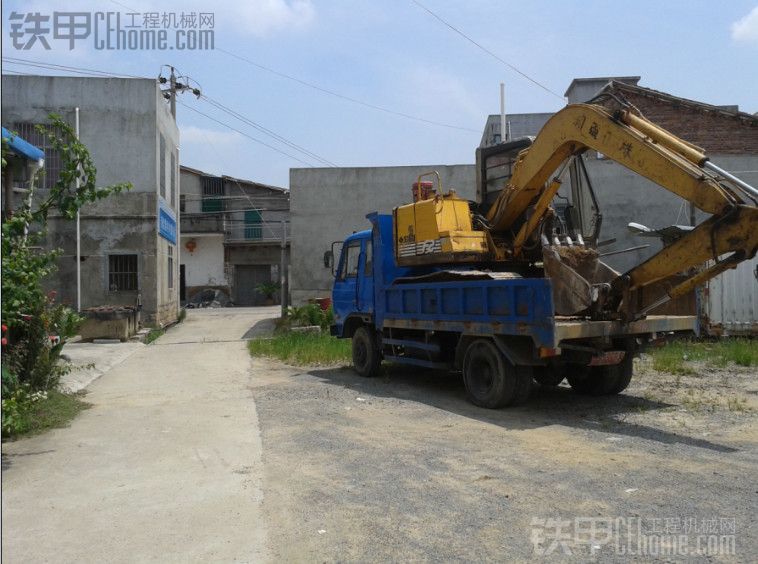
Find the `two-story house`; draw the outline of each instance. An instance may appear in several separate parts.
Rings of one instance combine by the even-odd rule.
[[[227,176],[216,176],[189,167],[181,166],[180,228],[181,236],[180,293],[182,301],[192,301],[196,295],[206,289],[222,290],[235,305],[263,305],[266,297],[256,289],[263,282],[279,282],[281,275],[281,264],[288,264],[289,240],[289,190],[282,188]]]

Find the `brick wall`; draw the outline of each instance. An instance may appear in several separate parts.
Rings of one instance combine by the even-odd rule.
[[[708,154],[758,154],[758,117],[751,119],[743,114],[739,117],[709,110],[705,107],[692,106],[668,99],[655,98],[653,94],[641,93],[625,89],[619,93],[639,109],[646,118],[683,139],[705,149]]]

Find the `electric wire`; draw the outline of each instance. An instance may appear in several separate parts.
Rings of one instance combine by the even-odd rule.
[[[194,112],[207,118],[214,122],[240,134],[249,139],[255,142],[265,146],[281,154],[299,162],[309,167],[315,167],[315,165],[279,149],[236,128],[209,115],[178,100],[177,103]]]
[[[202,94],[201,98],[218,109],[250,126],[281,143],[309,157],[313,158],[330,167],[337,167],[338,165],[297,144],[256,122],[216,100]],[[3,57],[3,61],[16,65],[24,65],[53,70],[60,70],[66,72],[83,74],[85,73],[103,77],[148,78],[122,73],[110,73],[96,69],[63,65],[10,57]]]
[[[410,0],[415,4],[451,30],[465,39],[510,69],[540,88],[563,101],[565,101],[565,98],[540,82],[533,78],[517,67],[513,65],[482,45],[451,24],[426,6],[417,0]]]
[[[270,73],[323,93],[358,105],[389,114],[427,124],[456,130],[479,133],[479,130],[432,120],[398,111],[349,96],[340,93],[265,66],[231,51],[216,47],[215,50],[221,52],[245,62],[259,69]]]

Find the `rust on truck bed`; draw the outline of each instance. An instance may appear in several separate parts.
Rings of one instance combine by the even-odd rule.
[[[559,346],[560,341],[573,339],[616,336],[632,334],[642,334],[675,331],[695,331],[697,327],[697,316],[662,316],[650,315],[643,319],[626,323],[619,321],[591,321],[574,317],[565,317],[555,316],[555,345]]]

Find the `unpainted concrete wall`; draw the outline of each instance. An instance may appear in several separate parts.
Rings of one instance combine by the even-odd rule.
[[[304,303],[308,298],[326,296],[331,292],[332,278],[330,269],[324,267],[323,254],[330,249],[333,241],[341,241],[353,231],[367,229],[369,224],[365,217],[370,212],[390,213],[394,207],[412,201],[411,186],[420,174],[436,169],[441,175],[445,192],[453,187],[462,198],[475,199],[475,165],[424,165],[420,166],[386,167],[290,169],[291,231],[290,294],[294,304]]]

